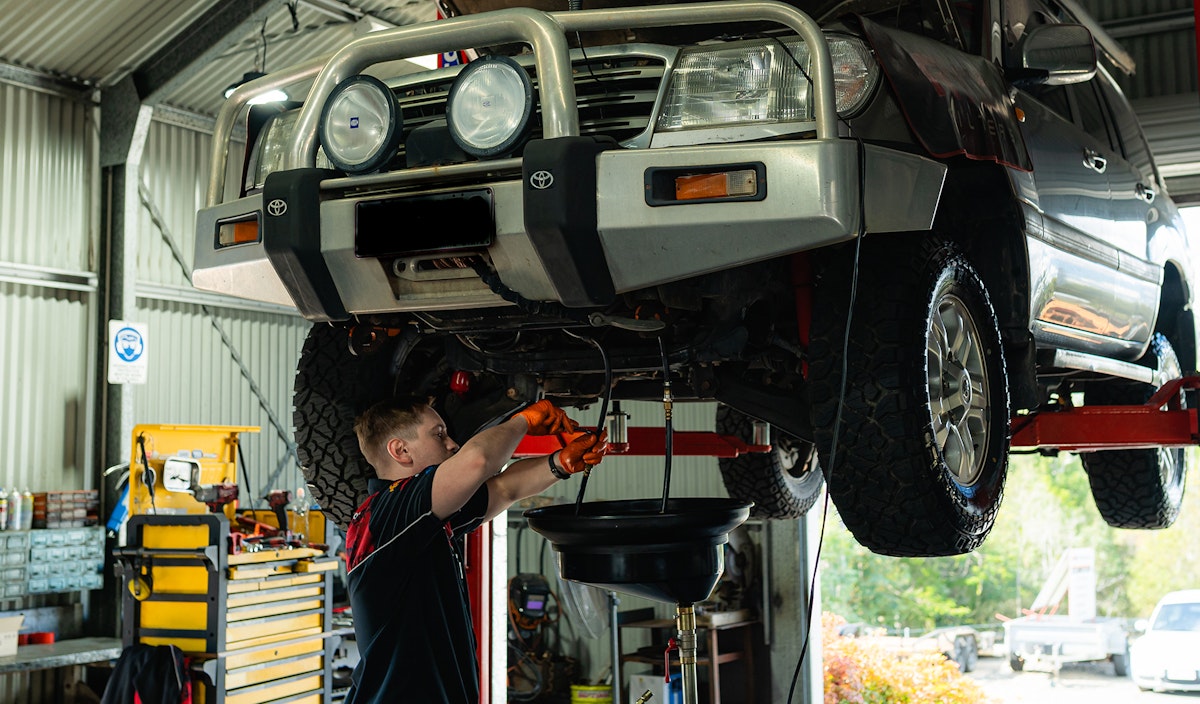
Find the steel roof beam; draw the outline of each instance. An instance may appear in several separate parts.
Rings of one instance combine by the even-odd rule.
[[[232,49],[252,33],[256,33],[266,17],[286,5],[285,0],[219,0],[211,9],[169,41],[158,51],[134,71],[132,75],[139,97],[144,104],[155,104],[178,89],[203,68],[208,61]]]

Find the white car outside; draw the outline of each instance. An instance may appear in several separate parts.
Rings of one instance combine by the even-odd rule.
[[[1200,589],[1167,593],[1156,606],[1144,634],[1133,642],[1130,649],[1131,661],[1131,675],[1136,685],[1144,690],[1200,691]]]

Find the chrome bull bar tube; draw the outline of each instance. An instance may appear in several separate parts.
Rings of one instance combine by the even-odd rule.
[[[277,71],[239,86],[226,100],[217,116],[210,153],[211,170],[206,198],[206,206],[211,207],[220,204],[224,190],[229,148],[236,120],[251,99],[256,96],[271,90],[282,89],[299,82],[314,79],[329,60],[329,56],[322,56]]]
[[[229,143],[235,121],[252,96],[316,77],[302,108],[282,167],[286,169],[310,167],[315,163],[318,121],[325,101],[338,83],[376,63],[482,45],[521,42],[532,45],[534,51],[545,138],[579,135],[579,125],[566,32],[677,25],[717,24],[744,21],[772,21],[795,31],[808,44],[813,62],[811,77],[814,85],[816,137],[823,140],[837,138],[832,61],[821,29],[809,16],[791,6],[774,0],[735,1],[546,13],[526,8],[514,8],[379,31],[355,40],[329,58],[302,63],[248,83],[233,94],[220,111],[214,132],[207,206],[219,204],[225,185]]]

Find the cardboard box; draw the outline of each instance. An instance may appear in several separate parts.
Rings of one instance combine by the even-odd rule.
[[[16,655],[18,644],[18,633],[24,618],[24,614],[19,614],[15,616],[0,617],[0,657],[11,656]]]

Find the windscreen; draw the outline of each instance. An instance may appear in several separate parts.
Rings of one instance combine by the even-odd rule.
[[[1200,631],[1200,603],[1180,603],[1163,605],[1160,610],[1152,625],[1152,630],[1161,631]]]

